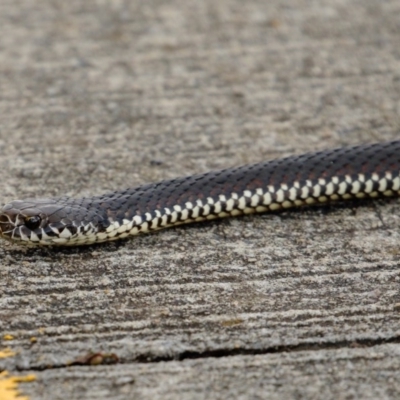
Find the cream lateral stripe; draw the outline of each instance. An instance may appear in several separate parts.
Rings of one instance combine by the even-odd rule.
[[[301,198],[304,199],[308,198],[309,196],[309,188],[307,186],[303,186],[301,189]]]
[[[293,201],[298,197],[298,192],[296,188],[294,187],[293,187],[289,189],[289,198],[292,202]]]
[[[112,221],[112,223],[113,229],[117,229],[120,225],[118,221]],[[90,231],[91,229],[91,228],[90,224],[89,224],[85,226],[85,231]]]
[[[365,182],[365,187],[364,191],[367,193],[371,193],[373,189],[373,182],[370,178],[369,180]]]
[[[142,218],[140,216],[136,215],[137,216],[134,216],[133,220],[135,225],[140,225],[142,222]]]
[[[139,232],[139,231],[138,227],[133,227],[129,232],[129,234],[134,235],[138,234]]]
[[[128,230],[132,229],[133,225],[133,220],[128,220],[124,219],[124,223],[126,226],[127,230]],[[160,215],[161,217],[161,213],[159,213]]]
[[[339,182],[337,193],[340,195],[344,195],[346,193],[347,189],[347,183],[345,182],[341,182],[340,184]]]
[[[234,209],[235,201],[235,200],[231,198],[232,199],[229,199],[226,203],[226,210],[229,211],[233,210]]]
[[[354,181],[352,184],[351,193],[354,194],[358,193],[360,191],[361,187],[361,185],[359,181]]]
[[[182,211],[180,220],[184,220],[188,219],[189,215],[189,210],[186,209]],[[193,214],[192,215],[196,214],[195,213],[194,208],[193,210]],[[198,207],[195,208],[198,210]]]
[[[317,185],[313,187],[313,189],[312,196],[317,198],[319,197],[321,193],[321,189],[320,185],[317,184]]]
[[[286,184],[281,184],[278,188],[269,184],[265,190],[258,188],[254,191],[244,191],[242,196],[238,196],[239,202],[235,205],[246,214],[252,208],[261,208],[260,204],[265,205],[270,205],[269,209],[288,208],[295,205],[308,204],[313,204],[319,202],[323,203],[329,200],[337,200],[341,198],[347,199],[351,198],[355,195],[360,198],[365,197],[365,192],[372,191],[373,183],[371,180],[366,180],[365,174],[359,174],[355,181],[350,175],[343,176],[342,181],[339,177],[335,176],[328,180],[321,178],[315,184],[310,180],[306,180],[304,186],[296,181],[291,187]],[[393,190],[400,190],[400,177],[393,178],[390,173],[385,175],[385,178],[380,178],[378,174],[374,174],[373,179],[379,182],[379,191],[383,192],[387,195],[392,194]],[[228,199],[226,205],[227,211],[232,211],[232,202]],[[387,190],[389,178],[392,183],[392,190]],[[250,205],[245,199],[251,197]],[[274,192],[274,198],[270,195]],[[373,192],[372,196],[377,196]],[[251,193],[256,193],[251,196]],[[223,197],[219,196],[220,200]]]
[[[55,227],[52,226],[50,227],[51,229],[55,234],[59,235],[59,230]],[[80,228],[79,226],[78,231],[81,231],[81,227]]]
[[[334,192],[335,187],[333,183],[331,182],[330,182],[326,185],[325,190],[325,194],[328,196],[332,195]]]
[[[243,193],[244,197],[249,197],[249,199],[252,195],[252,192],[248,190],[245,190]]]
[[[255,207],[259,204],[259,196],[257,195],[253,195],[251,199],[251,201],[250,206],[254,208]]]
[[[238,209],[243,210],[245,209],[246,205],[246,199],[244,197],[240,197],[238,201]]]
[[[165,220],[169,219],[168,218],[168,216],[170,216],[170,220],[172,224],[173,223],[177,221],[178,219],[178,213],[175,211],[170,214],[166,214],[166,216]]]
[[[217,195],[218,201],[209,196],[205,202],[198,198],[195,205],[191,202],[187,202],[184,209],[179,205],[173,205],[173,212],[168,208],[164,208],[164,215],[158,209],[154,213],[157,217],[150,219],[151,213],[144,214],[146,224],[141,217],[135,216],[133,221],[124,220],[121,228],[116,221],[110,230],[120,233],[127,231],[133,234],[133,224],[140,225],[142,231],[150,228],[148,222],[151,222],[151,229],[155,229],[177,223],[181,223],[189,219],[199,220],[228,215],[236,215],[241,213],[260,212],[267,209],[274,210],[281,208],[288,208],[305,204],[323,203],[329,200],[336,200],[340,198],[351,198],[353,194],[357,197],[364,197],[365,193],[361,192],[361,182],[365,183],[363,188],[364,192],[372,191],[373,184],[372,180],[365,181],[365,175],[359,174],[357,180],[352,180],[351,176],[347,175],[341,180],[335,176],[328,180],[320,178],[315,184],[309,179],[302,185],[297,181],[291,186],[282,183],[278,188],[270,184],[266,189],[258,188],[253,191],[245,190],[242,195],[233,192],[229,198],[225,195]],[[377,175],[373,176],[374,180],[379,181],[379,190],[384,191],[387,187],[387,180],[392,174],[386,174],[386,178],[381,178]],[[400,190],[400,177],[396,176],[393,180],[393,190]],[[385,194],[389,195],[393,192],[386,190]],[[213,208],[213,214],[211,214],[211,204]],[[222,205],[226,211],[222,212]],[[180,217],[178,221],[178,213],[180,213]],[[170,215],[169,223],[167,216]],[[377,195],[372,192],[372,196]]]
[[[264,194],[263,198],[263,202],[266,206],[267,205],[271,204],[272,200],[271,194],[268,192]]]
[[[386,190],[387,186],[387,181],[384,177],[383,179],[379,180],[379,186],[378,191],[380,192],[384,192]]]
[[[396,191],[400,189],[400,179],[398,176],[394,178],[392,184],[392,189]]]
[[[284,200],[284,191],[281,189],[280,189],[276,191],[276,200],[278,203],[282,203]]]
[[[203,207],[203,215],[207,215],[209,214],[211,209],[209,204],[205,204]],[[230,201],[233,202],[233,200],[231,199],[229,200],[228,199],[228,203]]]
[[[126,231],[127,229],[127,225],[122,225],[116,230],[118,234],[119,233],[122,233]]]
[[[222,209],[221,204],[218,200],[214,205],[214,212],[215,214],[219,214],[220,213]]]
[[[149,230],[149,226],[147,221],[145,221],[141,226],[141,230],[144,232],[148,231]]]
[[[133,234],[138,230],[136,226],[140,226],[140,231],[153,230],[189,220],[201,220],[233,215],[245,214],[264,211],[268,209],[275,210],[306,204],[323,203],[329,200],[345,199],[355,197],[363,198],[367,192],[373,197],[378,195],[373,190],[373,180],[379,183],[378,191],[387,196],[400,189],[400,176],[393,178],[391,174],[387,173],[384,178],[374,173],[371,179],[366,180],[364,174],[359,174],[356,180],[352,180],[351,176],[347,175],[341,180],[335,176],[328,180],[320,178],[314,183],[310,180],[306,180],[303,185],[296,181],[292,186],[281,184],[277,187],[270,185],[265,189],[259,188],[252,191],[246,189],[241,195],[237,193],[231,193],[230,197],[220,194],[216,198],[208,197],[205,202],[198,198],[194,204],[186,201],[184,209],[181,205],[174,205],[172,213],[169,208],[163,208],[163,214],[160,210],[156,210],[152,213],[146,213],[142,216],[134,216],[132,220],[123,219],[122,224],[115,220],[103,235],[98,234],[100,240],[105,236],[112,237],[126,233]],[[60,238],[70,238],[71,234],[68,230],[64,230],[64,234],[60,234]],[[95,227],[84,227],[85,232],[95,232]],[[392,188],[388,191],[388,181],[390,181]],[[34,237],[29,240],[40,240]],[[211,205],[214,209],[211,214]]]
[[[64,238],[68,238],[72,235],[71,234],[68,229],[64,229],[59,235],[59,237]]]

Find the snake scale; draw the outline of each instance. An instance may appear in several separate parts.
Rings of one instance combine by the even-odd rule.
[[[400,140],[390,142],[339,148],[293,156],[279,159],[148,184],[99,196],[77,199],[65,197],[46,199],[16,200],[4,206],[0,213],[0,235],[4,238],[20,243],[36,245],[81,245],[109,241],[180,224],[251,213],[262,212],[348,199],[400,195]]]

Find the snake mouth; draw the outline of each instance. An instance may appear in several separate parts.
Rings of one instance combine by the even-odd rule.
[[[17,209],[12,207],[12,204],[6,204],[0,211],[0,236],[6,239],[17,241],[28,241],[33,232],[26,226],[28,216],[22,213]]]
[[[0,214],[0,235],[6,238],[12,238],[13,233],[15,228],[15,223],[11,220],[9,216],[5,214]]]

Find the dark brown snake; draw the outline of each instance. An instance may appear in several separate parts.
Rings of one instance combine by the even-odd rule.
[[[39,245],[80,245],[113,240],[179,224],[258,212],[262,212],[347,199],[399,195],[400,185],[400,140],[390,142],[342,148],[298,155],[270,161],[154,183],[93,197],[76,199],[64,197],[51,199],[38,199],[16,200],[4,206],[0,214],[0,236],[21,243]]]

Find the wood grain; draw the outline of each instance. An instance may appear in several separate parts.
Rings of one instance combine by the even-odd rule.
[[[0,3],[0,186],[3,203],[18,198],[64,195],[83,196],[157,180],[335,146],[393,139],[399,135],[400,75],[399,2],[357,1],[286,2],[274,1],[157,1],[69,2],[27,0],[22,2],[4,1]],[[397,398],[400,391],[397,378],[400,330],[399,261],[400,201],[394,199],[247,217],[177,228],[121,242],[76,249],[26,249],[2,241],[0,251],[0,338],[10,334],[14,340],[2,340],[0,349],[8,347],[17,355],[0,359],[0,368],[16,374],[36,373],[37,380],[22,385],[24,393],[34,399],[146,398],[150,399],[295,398]],[[116,365],[70,365],[90,352],[116,355]]]

